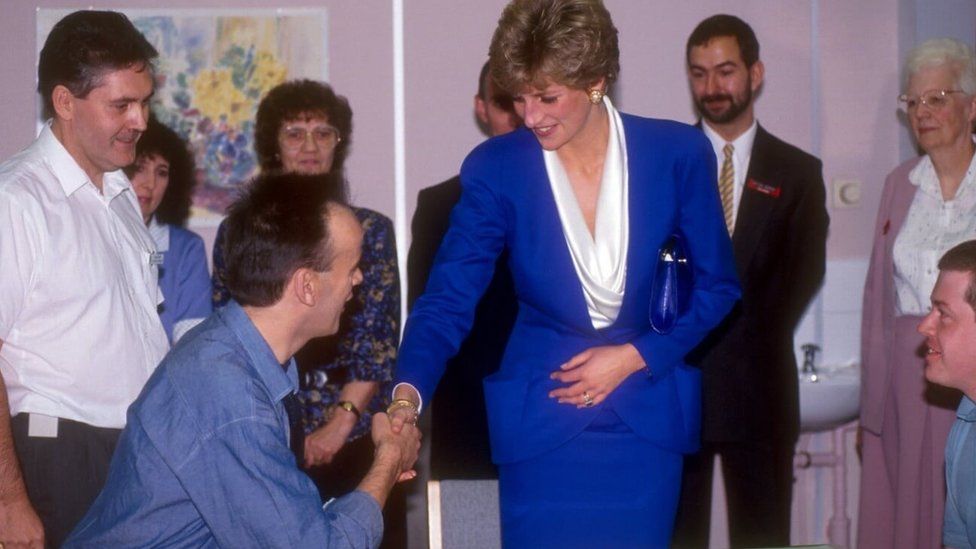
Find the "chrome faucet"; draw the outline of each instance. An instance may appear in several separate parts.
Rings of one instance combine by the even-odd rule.
[[[808,376],[811,381],[817,381],[818,377],[815,365],[815,360],[816,354],[820,351],[820,347],[812,343],[808,343],[801,346],[801,349],[804,354],[804,359],[801,370],[801,375]]]

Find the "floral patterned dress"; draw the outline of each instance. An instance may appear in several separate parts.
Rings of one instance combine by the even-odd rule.
[[[355,290],[341,317],[339,332],[334,335],[310,340],[295,356],[301,375],[300,397],[305,407],[305,429],[308,434],[326,423],[329,408],[338,401],[342,387],[349,381],[371,381],[380,383],[380,388],[360,417],[349,438],[353,440],[369,432],[372,414],[386,408],[397,353],[400,319],[400,291],[394,230],[391,219],[377,212],[363,208],[352,208],[364,230],[362,255],[360,265],[364,280]],[[222,252],[223,223],[218,230],[213,253],[213,303],[215,308],[223,306],[232,298],[223,283],[225,268]]]

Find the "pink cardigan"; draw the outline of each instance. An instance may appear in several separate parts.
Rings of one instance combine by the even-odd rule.
[[[917,189],[908,179],[909,172],[921,161],[921,156],[901,164],[887,176],[878,212],[870,262],[865,285],[862,310],[861,347],[861,363],[862,373],[860,411],[860,426],[880,436],[891,377],[891,361],[888,355],[892,346],[895,306],[893,245],[907,215]]]

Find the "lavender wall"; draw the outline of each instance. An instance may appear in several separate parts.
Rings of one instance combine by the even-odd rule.
[[[392,81],[393,55],[392,11],[388,2],[345,2],[337,0],[290,0],[287,7],[324,7],[328,9],[330,58],[328,64],[330,79],[339,92],[348,96],[354,111],[355,138],[353,151],[347,165],[350,175],[353,197],[364,205],[392,214],[394,207],[393,119]],[[92,5],[90,1],[68,0],[3,0],[0,10],[0,111],[4,124],[0,136],[0,158],[5,158],[28,144],[35,133],[36,70],[35,13],[37,7],[84,9]],[[205,3],[205,7],[259,8],[275,7],[276,2],[257,0],[218,0]],[[159,2],[152,0],[104,0],[95,6],[100,9],[125,8],[159,8]],[[202,6],[198,0],[170,0],[166,8],[191,8]]]
[[[823,158],[825,179],[856,179],[862,183],[863,197],[859,207],[831,210],[832,225],[829,254],[832,259],[865,257],[883,177],[899,161],[899,138],[904,132],[895,115],[899,53],[899,5],[889,0],[780,2],[761,0],[639,3],[625,0],[606,0],[620,32],[622,72],[614,93],[618,107],[630,113],[694,122],[684,71],[684,42],[697,21],[716,12],[731,12],[752,23],[760,39],[767,77],[756,111],[762,124],[777,135]],[[493,26],[505,2],[496,0],[473,3],[458,11],[450,0],[429,0],[409,4],[406,14],[407,134],[406,196],[408,212],[412,210],[417,190],[453,175],[470,146],[483,139],[471,116],[471,102],[478,66],[484,60]]]
[[[836,178],[861,180],[863,187],[862,203],[854,208],[832,210],[830,258],[861,258],[867,254],[871,225],[884,174],[912,151],[896,115],[893,97],[898,93],[899,57],[916,36],[932,36],[943,26],[948,34],[972,34],[972,17],[951,17],[958,10],[975,10],[967,0],[943,0],[935,10],[921,9],[908,0],[811,0],[803,2],[704,0],[697,2],[607,0],[621,32],[622,74],[614,95],[621,109],[637,114],[694,121],[684,76],[683,51],[685,38],[698,19],[725,10],[749,20],[759,35],[768,77],[757,110],[761,123],[774,133],[822,157],[827,183]],[[460,4],[450,0],[414,0],[403,5],[405,98],[404,217],[411,216],[417,190],[453,176],[467,151],[482,138],[470,110],[476,78],[503,1],[489,0]],[[330,10],[329,65],[333,85],[350,98],[355,112],[355,146],[348,165],[355,201],[394,216],[396,211],[394,141],[394,24],[392,3],[295,0],[289,6],[325,6]],[[5,2],[0,23],[0,114],[6,122],[0,137],[0,157],[6,157],[28,143],[34,134],[34,15],[36,6],[85,7],[89,3],[77,0]],[[258,0],[217,0],[208,7],[262,7],[269,4]],[[151,7],[159,5],[151,0],[105,1],[99,7]],[[173,7],[194,7],[197,2],[174,0]]]
[[[856,359],[860,293],[883,176],[902,160],[914,154],[908,132],[895,113],[901,57],[918,40],[947,34],[972,42],[976,39],[976,5],[970,0],[716,0],[639,2],[632,0],[605,0],[620,30],[622,73],[613,98],[626,113],[694,121],[684,73],[684,42],[697,21],[716,12],[733,13],[752,23],[759,37],[766,69],[766,82],[756,108],[761,123],[772,132],[822,158],[829,196],[835,179],[861,182],[861,201],[850,208],[829,207],[832,220],[828,249],[830,261],[825,291],[796,337],[825,344],[825,360],[836,363]],[[329,11],[329,76],[336,89],[349,97],[355,113],[355,146],[347,164],[354,200],[396,218],[402,252],[409,242],[409,222],[418,190],[454,175],[467,152],[483,138],[471,113],[477,75],[504,0],[402,0],[355,2],[336,0],[290,0],[287,7],[326,7]],[[0,158],[8,157],[31,141],[35,126],[35,7],[88,7],[89,0],[0,0],[0,120]],[[205,7],[269,7],[269,0],[208,0]],[[97,7],[158,7],[158,0],[102,0]],[[402,51],[403,111],[395,110],[397,51]],[[168,6],[191,8],[200,5],[199,0],[171,0]],[[397,163],[397,128],[402,128],[402,164]],[[823,540],[819,525],[811,528],[813,542]]]

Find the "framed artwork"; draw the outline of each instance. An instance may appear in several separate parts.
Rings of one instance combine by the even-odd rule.
[[[120,9],[159,51],[156,67],[156,89],[152,109],[158,119],[186,139],[195,156],[198,184],[194,194],[190,225],[197,227],[216,226],[241,185],[257,173],[258,166],[253,147],[254,120],[258,104],[267,91],[283,81],[297,78],[328,79],[327,14],[325,9],[174,9]],[[37,48],[39,52],[51,27],[72,9],[37,9]]]

